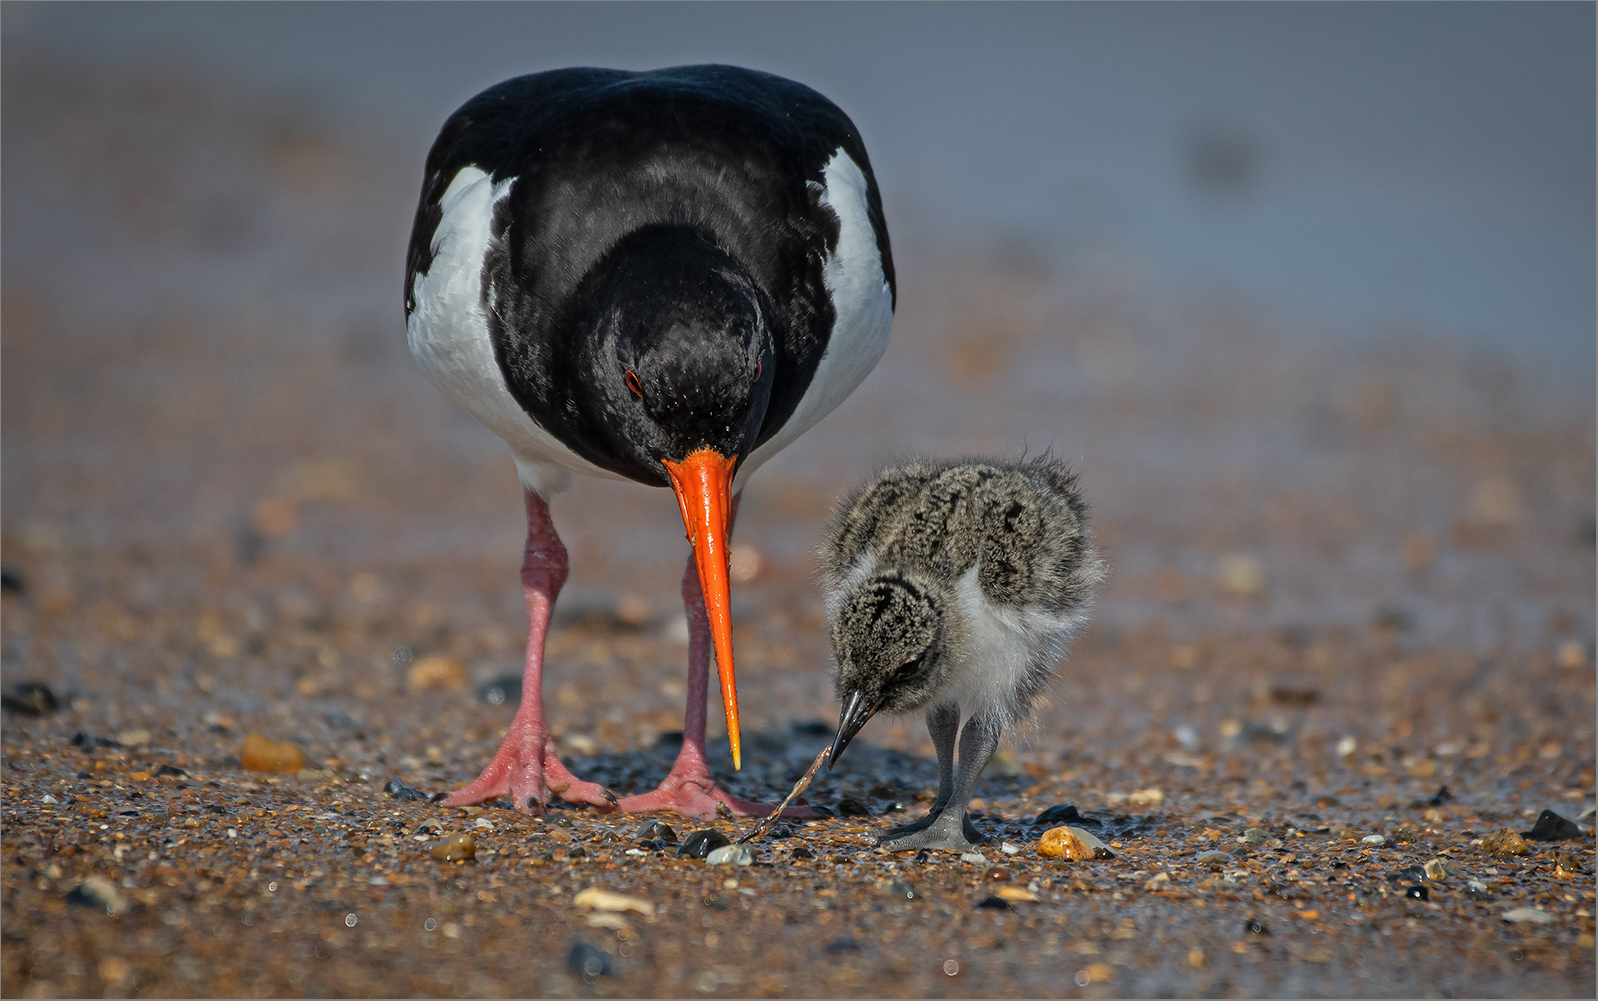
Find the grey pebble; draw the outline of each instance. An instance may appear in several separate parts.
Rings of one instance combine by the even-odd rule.
[[[753,856],[751,851],[746,845],[724,845],[711,850],[705,858],[706,863],[712,865],[727,865],[748,866],[753,864]]]

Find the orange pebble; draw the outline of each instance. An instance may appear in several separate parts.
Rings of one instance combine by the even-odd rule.
[[[242,767],[248,770],[281,773],[296,773],[304,766],[304,757],[300,749],[294,744],[273,741],[257,733],[251,733],[246,737],[240,755]]]

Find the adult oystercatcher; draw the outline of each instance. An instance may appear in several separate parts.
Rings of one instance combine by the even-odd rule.
[[[822,551],[823,580],[837,661],[836,686],[843,705],[829,767],[873,714],[924,711],[939,763],[939,791],[927,818],[877,834],[876,842],[894,849],[968,849],[982,839],[965,813],[976,782],[1004,733],[1026,717],[1052,674],[1071,632],[1084,620],[1088,603],[1104,572],[1086,524],[1086,511],[1073,475],[1055,461],[1043,458],[1016,462],[913,463],[888,470],[841,505]],[[954,763],[957,732],[960,746],[958,772]]]
[[[641,72],[575,67],[518,77],[473,97],[447,120],[430,151],[408,253],[405,302],[411,354],[439,387],[508,443],[519,471],[529,523],[522,575],[530,625],[521,704],[493,763],[445,802],[468,805],[510,792],[520,810],[540,809],[550,795],[600,807],[713,815],[719,802],[744,815],[766,809],[726,794],[709,775],[704,748],[708,661],[713,641],[734,766],[741,756],[729,609],[727,547],[742,485],[756,468],[835,408],[867,376],[887,346],[895,300],[894,270],[877,187],[860,135],[844,113],[815,90],[777,76],[730,66],[702,65]],[[540,702],[543,648],[551,607],[567,575],[567,554],[550,520],[546,498],[566,485],[570,471],[674,489],[692,549],[681,592],[690,628],[688,697],[683,748],[666,780],[652,793],[617,801],[608,789],[574,778],[557,758]]]

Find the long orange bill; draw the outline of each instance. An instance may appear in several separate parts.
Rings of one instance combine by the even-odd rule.
[[[736,457],[725,457],[711,448],[702,448],[679,462],[661,460],[670,475],[694,554],[712,635],[734,769],[741,769],[741,739],[732,649],[728,563],[728,522],[732,479]]]

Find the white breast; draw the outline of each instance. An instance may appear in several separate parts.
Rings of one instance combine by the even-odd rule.
[[[622,478],[579,457],[534,422],[510,394],[493,353],[484,301],[492,308],[493,289],[484,297],[484,261],[493,240],[492,223],[495,205],[509,194],[516,178],[507,178],[496,184],[480,169],[471,165],[459,171],[441,198],[442,217],[431,241],[433,258],[428,272],[416,274],[411,292],[415,305],[407,321],[408,342],[414,359],[441,390],[509,444],[523,483],[545,496],[564,487],[567,470],[618,479]]]
[[[818,185],[820,202],[837,215],[840,232],[836,247],[824,263],[824,279],[835,313],[835,322],[825,351],[805,395],[781,430],[742,462],[736,483],[740,485],[758,467],[836,408],[866,377],[887,349],[892,323],[892,291],[886,281],[876,235],[867,213],[866,180],[858,165],[840,147],[824,169],[824,184]]]
[[[963,623],[964,644],[951,665],[952,673],[942,697],[958,700],[963,719],[981,713],[994,713],[1007,729],[1019,722],[1025,708],[1015,698],[1025,688],[1024,679],[1040,661],[1051,668],[1061,655],[1068,636],[1085,619],[1085,613],[1061,614],[1038,608],[1020,608],[993,604],[982,594],[975,566],[955,583],[956,604]]]

